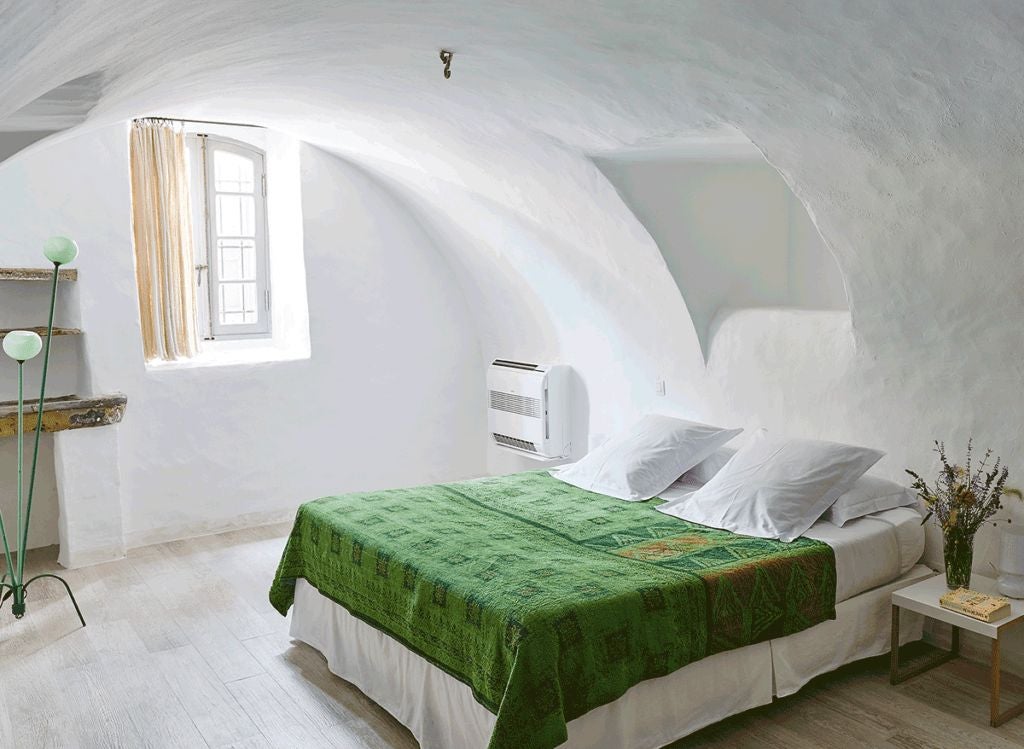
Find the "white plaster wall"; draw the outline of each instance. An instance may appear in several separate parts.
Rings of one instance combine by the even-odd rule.
[[[0,62],[8,73],[0,84],[0,116],[64,81],[102,68],[108,86],[92,120],[94,124],[157,113],[261,121],[358,162],[406,206],[444,254],[480,330],[480,353],[571,362],[586,392],[589,432],[610,433],[647,408],[673,408],[694,417],[873,444],[890,452],[878,471],[898,479],[906,466],[929,470],[933,437],[961,446],[970,434],[1004,456],[1018,480],[1024,474],[1022,302],[1024,216],[1018,206],[1024,151],[1019,135],[1024,59],[1024,7],[1014,0],[796,1],[782,4],[735,1],[508,4],[495,0],[373,3],[306,0],[260,3],[258,13],[240,0],[83,0],[42,18],[35,3],[16,6],[0,34]],[[843,275],[851,315],[809,314],[795,322],[771,312],[718,318],[719,337],[706,367],[689,313],[651,237],[587,155],[723,132],[745,134],[780,172],[813,218]],[[452,80],[441,78],[437,47],[457,49]],[[653,396],[656,378],[667,380],[668,397]]]
[[[685,300],[705,353],[710,348],[712,321],[721,309],[752,307],[803,307],[843,310],[846,306],[839,269],[804,210],[775,169],[748,142],[749,155],[733,155],[726,158],[708,158],[697,153],[684,158],[667,149],[607,156],[595,161],[655,241]]]
[[[58,508],[53,456],[53,441],[51,435],[43,434],[40,441],[40,450],[27,547],[34,548],[58,544]],[[15,438],[0,439],[0,507],[12,551],[21,543],[17,533],[17,444]],[[34,435],[30,433],[26,440],[24,463],[24,501],[27,501],[28,488]]]
[[[37,141],[51,134],[51,131],[20,131],[16,132],[0,132],[0,160],[4,160],[19,151]]]
[[[843,278],[831,253],[803,205],[792,192],[788,190],[789,240],[788,269],[790,294],[795,306],[812,309],[832,310],[849,309]]]
[[[302,149],[303,236],[312,352],[310,358],[253,365],[147,369],[142,360],[130,232],[126,125],[119,124],[24,152],[17,162],[0,165],[0,199],[24,189],[23,174],[50,187],[38,193],[28,214],[4,214],[5,235],[14,247],[35,247],[47,234],[62,230],[80,241],[80,321],[86,331],[85,360],[93,392],[125,391],[130,401],[118,438],[124,527],[129,545],[286,516],[302,501],[329,493],[455,479],[483,473],[485,421],[478,342],[461,293],[448,276],[443,259],[414,217],[382,186],[358,168],[312,147]]]

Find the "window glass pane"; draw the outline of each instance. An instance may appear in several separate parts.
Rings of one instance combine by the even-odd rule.
[[[253,193],[255,184],[254,177],[255,170],[253,160],[228,151],[216,149],[214,153],[214,171],[215,191],[222,192],[238,192]]]
[[[258,271],[256,263],[256,257],[255,242],[251,240],[242,240],[243,275],[245,280],[256,280]]]
[[[221,299],[221,311],[223,315],[237,313],[241,313],[243,303],[241,285],[234,283],[226,283],[220,285]]]
[[[244,308],[247,313],[256,311],[256,283],[245,283],[243,286],[243,296]]]
[[[219,281],[255,281],[257,272],[255,260],[255,241],[250,239],[217,239],[217,249],[219,260]]]
[[[257,284],[250,282],[242,283],[222,283],[219,288],[220,306],[220,320],[222,325],[254,324],[259,321],[257,302]]]
[[[239,237],[255,237],[255,200],[252,196],[220,195],[216,195],[216,216],[217,232],[218,236]]]
[[[220,257],[219,279],[226,281],[243,280],[242,256],[241,249],[238,245],[239,240],[218,240],[218,250]]]

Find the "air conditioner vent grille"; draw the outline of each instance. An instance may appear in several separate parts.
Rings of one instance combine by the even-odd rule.
[[[539,365],[531,363],[500,359],[496,359],[492,362],[492,366],[530,371],[536,371],[540,368]]]
[[[520,415],[532,418],[542,418],[542,404],[540,399],[500,391],[490,390],[490,408],[501,411]]]
[[[534,443],[529,441],[516,438],[496,433],[492,433],[493,438],[497,444],[534,453],[538,452]]]

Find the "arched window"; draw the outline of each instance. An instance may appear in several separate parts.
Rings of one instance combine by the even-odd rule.
[[[270,336],[271,318],[267,239],[265,154],[257,148],[220,136],[196,134],[192,143],[201,182],[201,199],[195,207],[197,214],[193,219],[199,234],[196,250],[196,276],[200,334],[208,339]]]

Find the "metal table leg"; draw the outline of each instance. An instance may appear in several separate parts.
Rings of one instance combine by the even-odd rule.
[[[892,605],[892,632],[890,662],[890,684],[896,685],[955,658],[959,655],[960,641],[960,627],[952,626],[951,647],[949,651],[940,651],[921,663],[906,671],[901,672],[899,663],[900,631],[900,610],[898,606]],[[993,682],[998,689],[997,680]],[[1020,711],[1024,711],[1023,704]]]
[[[1000,637],[992,638],[991,653],[990,711],[990,726],[998,727],[1007,721],[1024,713],[1024,701],[1010,708],[1004,712],[1000,712],[1001,696],[1001,658]]]

